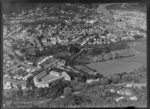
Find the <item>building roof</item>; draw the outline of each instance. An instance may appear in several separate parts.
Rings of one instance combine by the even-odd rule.
[[[8,81],[15,84],[26,85],[28,83],[26,81],[20,80],[16,80],[7,78],[3,78],[4,83],[5,82],[9,82]]]

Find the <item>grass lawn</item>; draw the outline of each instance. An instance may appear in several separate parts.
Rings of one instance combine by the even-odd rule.
[[[118,73],[126,72],[128,73],[134,71],[136,69],[137,69],[142,66],[142,63],[140,63],[132,61],[121,59],[117,59],[119,60],[113,60],[101,62],[99,62],[86,65],[89,66],[91,68],[96,70],[100,73],[105,76],[112,75]]]
[[[121,62],[127,61],[128,63],[133,62],[137,63],[146,64],[147,62],[147,56],[145,55],[138,55],[136,56],[125,58],[120,59],[120,63]]]

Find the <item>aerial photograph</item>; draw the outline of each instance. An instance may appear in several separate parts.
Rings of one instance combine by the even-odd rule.
[[[147,8],[146,3],[12,3],[7,2],[3,3],[2,2],[3,36],[3,98],[2,102],[3,108],[64,108],[99,107],[147,107]]]

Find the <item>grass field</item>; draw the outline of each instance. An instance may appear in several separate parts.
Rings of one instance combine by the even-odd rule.
[[[114,4],[110,4],[110,5],[106,7],[106,9],[111,10],[115,10],[119,9],[122,10],[120,9],[129,10],[130,11],[135,10],[143,12],[146,12],[146,4],[144,3],[125,3],[127,4],[123,7],[122,8],[122,3],[118,3]]]
[[[93,69],[98,70],[96,71],[105,76],[107,76],[119,73],[125,72],[129,73],[135,70],[136,69],[140,68],[143,64],[141,63],[139,63],[132,61],[129,62],[129,61],[121,59],[117,59],[119,60],[114,60],[102,62],[99,62],[86,65]]]
[[[146,54],[147,52],[147,43],[145,38],[141,39],[134,41],[139,44],[135,44],[135,46],[132,46],[132,48],[142,53]]]
[[[120,59],[120,62],[122,62],[126,61],[130,63],[131,62],[139,63],[144,64],[148,63],[147,62],[147,58],[146,55],[138,55],[136,56],[125,58]]]
[[[147,57],[146,53],[147,55],[146,39],[143,38],[143,39],[136,40],[135,42],[139,44],[135,44],[135,46],[131,45],[131,48],[135,50],[136,51],[141,53],[140,55],[136,55],[131,57],[121,58],[116,60],[112,60],[108,61],[100,62],[89,64],[87,65],[91,68],[97,70],[97,71],[105,76],[110,75],[114,75],[112,74],[126,72],[128,73],[134,71],[134,70],[139,68],[140,67],[144,64],[145,65],[147,65]]]

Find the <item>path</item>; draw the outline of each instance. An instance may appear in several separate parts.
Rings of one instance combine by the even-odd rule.
[[[101,12],[104,14],[103,18],[106,19],[107,19],[111,22],[109,23],[113,23],[113,16],[110,12],[110,11],[105,8],[108,6],[113,4],[102,4],[101,6],[101,3],[97,9],[97,12],[101,13]]]

